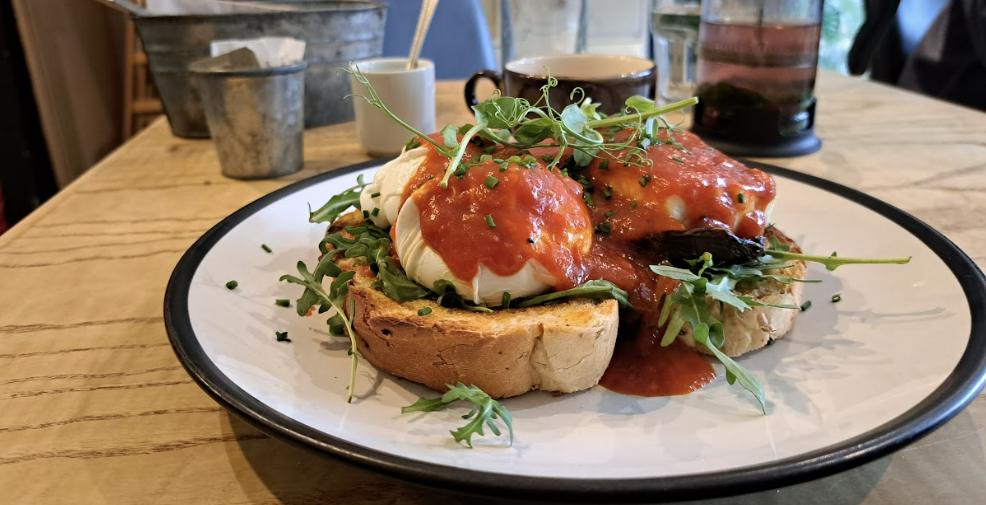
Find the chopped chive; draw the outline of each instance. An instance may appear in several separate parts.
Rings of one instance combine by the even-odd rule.
[[[569,175],[568,169],[567,168],[563,168],[565,169],[560,170],[560,174],[564,177],[568,177]]]
[[[646,187],[646,186],[651,179],[650,175],[643,175],[638,181],[639,185],[642,187]]]
[[[490,189],[495,189],[496,185],[501,181],[495,177],[491,176],[489,176],[484,180],[484,185]]]
[[[420,316],[424,316],[432,313],[432,308],[430,307],[425,307],[418,310],[417,313]]]
[[[484,154],[480,156],[479,161],[483,163],[487,162],[492,160],[492,156],[489,154]]]
[[[609,223],[604,222],[597,224],[596,231],[597,233],[608,234],[611,232],[611,227]]]
[[[549,163],[552,161],[553,161],[553,157],[549,154],[545,154],[541,156],[542,161]]]
[[[681,164],[685,164],[685,161],[682,159],[677,157],[673,157],[670,159]]]
[[[370,214],[372,215],[370,216],[376,216],[379,214],[380,210],[380,208],[378,207],[374,207],[376,208],[373,208]]]
[[[594,207],[594,201],[591,196],[591,195],[588,191],[584,191],[582,195],[585,202],[589,207]]]
[[[609,160],[602,160],[599,164],[599,169],[604,170],[608,170],[609,166]]]
[[[634,209],[637,208],[638,204],[638,202],[637,201],[633,201],[631,204],[630,209]]]
[[[737,201],[741,204],[745,203],[745,197],[743,193],[739,193],[737,196]]]
[[[509,163],[505,161],[500,164],[500,166],[499,171],[503,172],[507,170],[509,165]]]
[[[607,186],[603,190],[603,194],[606,199],[610,199],[612,196],[612,192],[611,188]]]
[[[615,211],[611,210],[608,211],[603,214],[607,217],[610,217],[614,215],[615,213]]]
[[[506,309],[509,308],[511,297],[510,293],[505,291],[502,295],[502,300],[501,302],[502,308]]]
[[[803,312],[808,310],[811,306],[812,302],[809,300],[808,300],[800,306],[800,310]]]
[[[369,212],[365,210],[362,211],[364,220],[369,218],[370,216]]]
[[[489,227],[490,228],[494,228],[495,224],[493,219],[491,215],[487,215],[486,214],[485,219]]]
[[[520,164],[522,163],[522,159],[518,156],[514,155],[506,159],[507,163]]]
[[[831,299],[832,303],[836,303],[841,301],[841,294],[836,294],[831,297]]]
[[[261,248],[266,252],[268,253],[272,253],[272,250],[269,246],[265,244],[261,244]]]
[[[497,145],[495,144],[493,145],[492,145],[483,149],[484,153],[489,154],[490,154],[496,150]]]
[[[376,198],[382,195],[381,194],[380,192],[375,192],[370,195],[371,198]]]
[[[227,289],[232,290],[236,289],[238,286],[238,282],[235,280],[231,280],[226,283],[225,286]]]
[[[535,157],[529,154],[525,156],[524,156],[523,160],[525,164],[537,164],[537,161]]]
[[[493,158],[493,161],[498,164],[504,163],[505,160],[498,158]]]
[[[290,307],[290,300],[286,299],[276,299],[274,304],[283,307]]]
[[[288,336],[288,332],[284,331],[286,332],[275,332],[276,340],[276,341],[281,342],[291,342],[291,340]]]

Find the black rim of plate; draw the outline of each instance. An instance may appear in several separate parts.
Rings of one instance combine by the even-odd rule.
[[[268,434],[306,448],[418,483],[471,493],[555,501],[618,501],[622,502],[686,500],[732,495],[786,486],[822,477],[866,463],[911,443],[952,418],[975,398],[986,382],[986,279],[972,260],[939,232],[902,210],[856,190],[823,179],[775,166],[752,162],[746,163],[779,176],[805,183],[843,197],[887,217],[919,239],[944,261],[960,284],[970,305],[971,319],[970,341],[954,370],[934,392],[899,417],[864,434],[815,451],[777,461],[719,472],[663,477],[623,479],[572,479],[519,476],[482,472],[428,463],[364,447],[314,429],[280,413],[243,391],[217,368],[204,352],[189,320],[188,299],[190,282],[202,259],[223,236],[246,218],[275,201],[319,182],[383,164],[384,160],[348,166],[298,182],[271,193],[238,210],[204,234],[182,257],[170,278],[165,297],[164,312],[166,328],[175,353],[192,378],[221,405]]]

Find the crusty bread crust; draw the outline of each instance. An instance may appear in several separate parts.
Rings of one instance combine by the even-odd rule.
[[[707,306],[711,314],[723,324],[725,337],[724,345],[719,349],[728,356],[735,357],[763,347],[769,343],[786,335],[793,327],[801,310],[762,306],[756,306],[742,312],[728,305],[722,312],[719,302],[707,298]],[[774,280],[767,280],[751,285],[738,285],[736,290],[742,294],[746,294],[763,303],[801,306],[805,283],[797,282],[784,284]],[[768,272],[774,275],[805,279],[807,269],[804,261],[795,261],[790,268]],[[775,227],[770,227],[766,233],[767,238],[773,237],[783,244],[791,246],[791,252],[800,253],[801,251],[797,244]],[[704,346],[693,341],[691,329],[687,324],[677,338],[702,353],[711,354]]]
[[[429,300],[422,299],[399,303],[356,279],[349,291],[349,297],[354,302],[353,323],[358,336],[358,352],[379,369],[441,391],[459,382],[477,386],[494,398],[516,396],[535,389],[568,393],[589,388],[597,384],[610,361],[615,344],[619,319],[617,302],[612,301],[573,300],[554,306],[499,310],[491,314],[444,308]],[[429,315],[419,316],[418,310],[425,307],[433,309]]]

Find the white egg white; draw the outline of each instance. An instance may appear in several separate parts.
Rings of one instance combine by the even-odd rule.
[[[419,167],[424,161],[428,153],[428,149],[421,147],[402,152],[399,157],[387,163],[378,170],[371,184],[365,187],[360,195],[361,208],[370,213],[370,218],[375,225],[382,228],[390,227],[397,219],[400,201],[404,188]],[[375,214],[371,211],[376,208],[381,209]],[[374,193],[379,196],[373,197]]]
[[[483,303],[489,306],[501,306],[504,291],[509,293],[512,299],[539,294],[552,290],[557,281],[537,260],[528,260],[518,272],[508,276],[499,276],[483,265],[479,265],[477,275],[471,279],[461,279],[452,274],[440,255],[427,245],[422,235],[419,210],[413,201],[409,199],[400,210],[397,223],[395,247],[406,273],[417,282],[427,287],[433,286],[436,281],[443,279],[451,282],[460,296],[474,303]]]
[[[528,260],[519,272],[509,276],[499,276],[481,264],[474,279],[460,279],[453,275],[439,254],[426,244],[421,232],[419,208],[409,199],[401,209],[400,202],[405,186],[424,161],[428,153],[427,148],[417,148],[403,153],[380,168],[370,185],[364,188],[360,196],[361,208],[369,212],[369,217],[375,225],[384,228],[397,224],[395,247],[398,257],[409,277],[423,286],[432,287],[437,280],[444,279],[450,281],[460,296],[474,303],[484,303],[489,306],[501,306],[503,292],[508,292],[514,298],[535,295],[550,291],[557,281],[537,260]],[[373,209],[380,209],[374,215]]]

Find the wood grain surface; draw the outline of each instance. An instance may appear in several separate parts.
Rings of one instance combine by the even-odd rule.
[[[306,131],[304,171],[278,180],[246,182],[222,178],[212,143],[174,138],[163,120],[151,126],[0,238],[0,504],[82,503],[107,504],[271,503],[408,504],[493,502],[422,487],[309,453],[264,435],[221,409],[186,375],[169,346],[162,319],[163,296],[169,276],[180,256],[201,234],[239,207],[290,182],[368,159],[356,141],[352,123]],[[769,161],[849,185],[904,209],[943,232],[983,267],[986,255],[986,114],[866,82],[825,73],[819,75],[817,132],[825,144],[820,152],[805,157]],[[939,430],[903,450],[853,470],[793,487],[705,503],[986,504],[986,397],[982,393],[972,405]],[[462,83],[438,83],[439,124],[470,119],[461,97]]]

